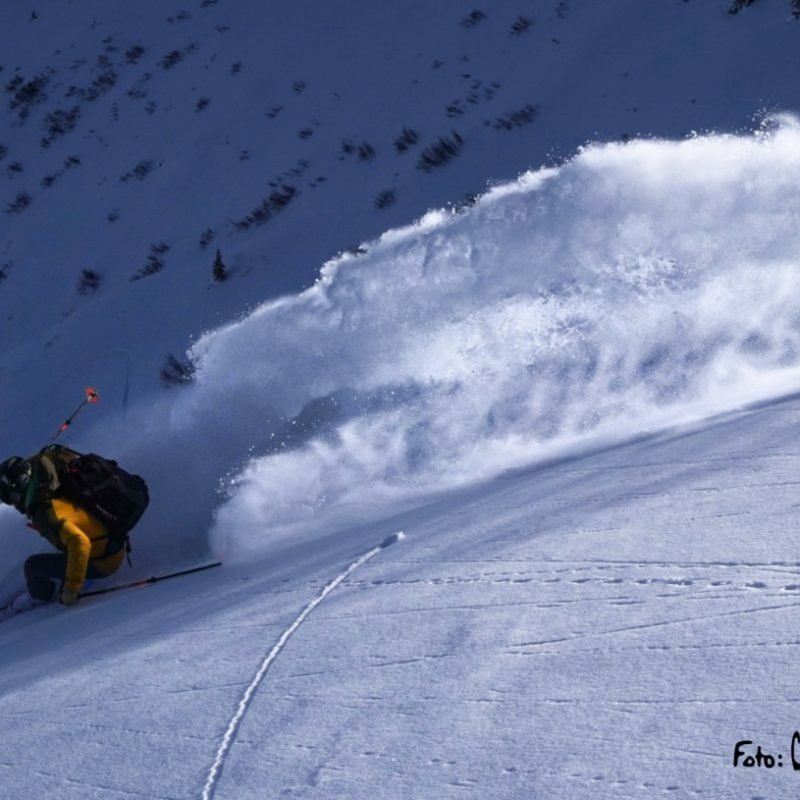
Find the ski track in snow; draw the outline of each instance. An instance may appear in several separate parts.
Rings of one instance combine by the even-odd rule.
[[[405,536],[401,531],[385,538],[381,543],[364,553],[325,586],[317,596],[307,604],[290,626],[284,631],[263,661],[252,681],[245,691],[236,711],[227,728],[213,764],[209,772],[202,794],[203,800],[212,800],[228,752],[235,738],[239,726],[249,706],[256,691],[272,664],[279,655],[292,635],[297,631],[306,619],[324,600],[334,590],[356,570],[383,550],[394,544]]]

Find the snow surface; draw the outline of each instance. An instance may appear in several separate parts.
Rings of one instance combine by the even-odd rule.
[[[148,477],[154,502],[135,534],[134,565],[108,583],[223,558],[224,567],[153,586],[20,615],[0,625],[0,796],[9,798],[532,797],[794,797],[790,749],[799,702],[793,683],[800,568],[794,533],[800,352],[800,121],[796,82],[799,27],[787,2],[760,0],[733,16],[728,2],[496,2],[484,9],[453,0],[431,4],[197,2],[190,6],[86,0],[0,8],[1,78],[48,76],[40,104],[3,109],[0,166],[7,204],[27,190],[31,206],[4,215],[0,236],[0,374],[7,454],[35,451],[95,383],[103,400],[79,417],[65,442],[109,455]],[[20,562],[39,545],[14,511],[2,508],[1,604],[22,589]],[[191,386],[166,391],[157,379],[165,355],[186,349],[197,370]],[[783,760],[773,770],[732,767],[735,743],[746,738]],[[419,170],[420,155],[441,137],[464,143],[450,163]],[[76,128],[43,145],[54,111],[81,106]],[[164,241],[163,270],[131,283],[153,245]],[[228,282],[213,284],[210,263],[219,247],[232,271]],[[102,274],[98,291],[79,296],[75,283],[87,267]],[[236,226],[266,198],[268,222]],[[419,136],[405,153],[392,145],[405,126]]]

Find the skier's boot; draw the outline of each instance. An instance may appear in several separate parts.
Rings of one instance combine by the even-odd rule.
[[[18,613],[30,610],[45,604],[44,602],[32,597],[28,592],[24,592],[17,597],[11,604],[11,608],[14,613]]]

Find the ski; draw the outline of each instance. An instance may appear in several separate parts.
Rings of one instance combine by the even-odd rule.
[[[87,598],[149,585],[166,580],[205,571],[222,565],[221,560],[169,573],[150,577],[113,586],[80,593],[79,598]],[[56,608],[60,605],[56,602],[43,604],[24,609],[14,610],[13,601],[0,608],[0,622],[3,622],[21,613],[42,608]]]
[[[43,603],[18,609],[14,609],[13,601],[0,608],[0,623],[4,622],[21,614],[25,614],[34,611],[41,611],[45,609],[51,609],[58,608],[60,604],[54,603]]]

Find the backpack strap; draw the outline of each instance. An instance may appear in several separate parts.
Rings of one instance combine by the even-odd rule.
[[[32,464],[31,476],[22,501],[22,510],[25,515],[30,517],[38,505],[57,495],[61,485],[56,464],[46,455],[40,453],[27,459]]]

